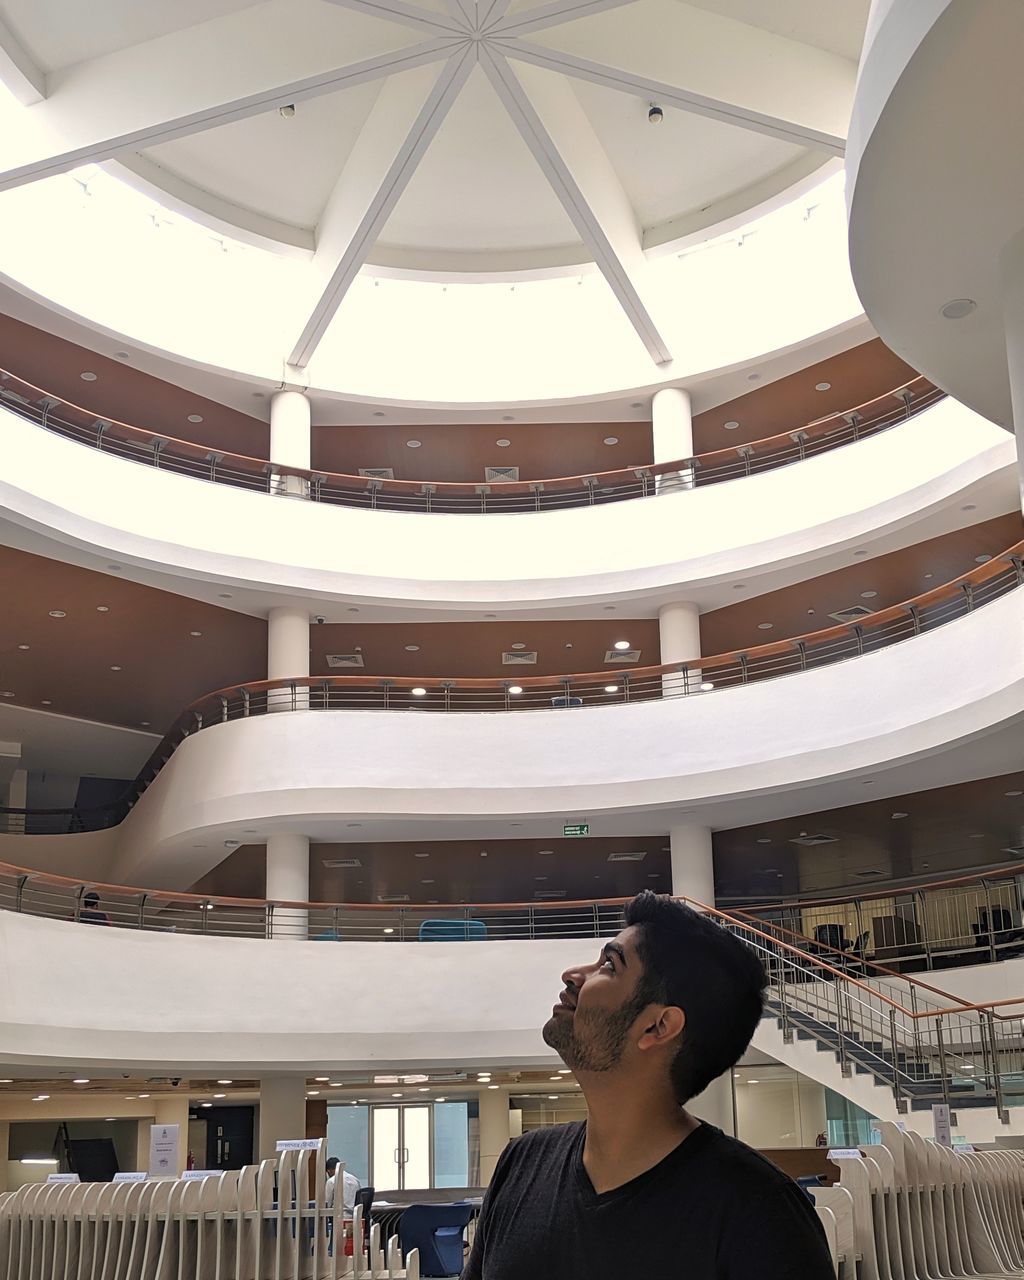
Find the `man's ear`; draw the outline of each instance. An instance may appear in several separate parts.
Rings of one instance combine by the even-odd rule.
[[[683,1010],[676,1006],[663,1006],[653,1005],[644,1021],[644,1027],[637,1046],[642,1051],[661,1048],[678,1040],[685,1027],[686,1018]]]

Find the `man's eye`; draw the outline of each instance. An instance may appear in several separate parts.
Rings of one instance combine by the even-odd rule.
[[[609,957],[605,957],[602,966],[607,968],[614,972],[614,965],[612,961]]]

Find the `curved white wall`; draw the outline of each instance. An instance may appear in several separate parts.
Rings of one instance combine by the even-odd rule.
[[[405,514],[326,506],[235,489],[144,467],[60,438],[0,409],[4,448],[0,511],[55,556],[62,546],[115,558],[145,580],[191,595],[210,582],[302,601],[356,600],[387,613],[403,606],[424,616],[482,609],[566,612],[608,599],[629,598],[650,609],[682,592],[705,608],[735,601],[728,587],[741,576],[752,595],[846,565],[851,549],[868,546],[874,555],[963,525],[960,505],[975,503],[975,520],[1009,511],[1017,503],[1013,439],[948,399],[889,432],[791,466],[733,482],[648,499],[574,510],[508,515]]]
[[[824,778],[868,778],[883,783],[885,771],[968,744],[1005,726],[1024,713],[1024,590],[1015,591],[959,620],[890,648],[818,670],[689,698],[594,708],[478,714],[379,711],[295,712],[218,724],[185,740],[122,825],[116,871],[124,884],[183,888],[223,856],[222,839],[244,839],[245,828],[294,830],[323,838],[343,838],[346,818],[433,818],[471,822],[482,818],[661,813],[665,825],[670,811],[803,791]]]

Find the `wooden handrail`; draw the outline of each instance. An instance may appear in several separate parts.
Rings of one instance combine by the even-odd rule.
[[[181,439],[155,429],[142,428],[88,409],[26,381],[10,370],[0,369],[2,373],[42,397],[108,426],[149,447],[159,440],[207,464],[210,454],[217,454],[221,463],[238,464],[244,469],[265,473],[269,467],[283,475],[294,476],[310,481],[321,479],[368,491],[372,487],[381,493],[410,493],[421,498],[423,484],[436,485],[437,495],[479,497],[478,482],[388,480],[290,466]],[[708,452],[666,463],[637,463],[610,471],[595,471],[573,476],[540,478],[530,481],[489,482],[489,491],[502,495],[533,496],[531,485],[542,484],[582,488],[589,479],[604,485],[635,482],[639,471],[654,476],[736,459],[737,447]],[[922,396],[939,390],[923,374],[917,376],[859,405],[738,447],[756,452],[795,443],[791,437],[799,433],[812,433],[814,439],[829,435],[829,430],[846,425],[846,419],[886,400],[901,398],[899,392],[917,387]]]

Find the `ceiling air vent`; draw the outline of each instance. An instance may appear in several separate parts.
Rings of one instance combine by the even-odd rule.
[[[380,903],[406,903],[410,901],[410,897],[408,894],[400,895],[386,896],[378,895],[376,900]]]
[[[364,668],[364,661],[361,653],[353,654],[330,654],[326,655],[326,659],[327,663],[330,668]]]
[[[537,661],[537,651],[503,651],[502,656],[502,665],[535,665]]]
[[[394,480],[394,469],[391,467],[372,467],[370,468],[359,468],[359,476],[366,478],[373,478],[385,480]]]
[[[489,466],[485,468],[485,480],[488,482],[519,482],[519,466]]]
[[[827,616],[840,623],[847,623],[852,622],[869,615],[875,611],[870,608],[861,604],[856,604],[849,607],[830,614]]]
[[[634,664],[638,662],[641,656],[641,649],[613,650],[606,651],[604,658],[605,664]]]
[[[645,850],[636,852],[620,852],[608,854],[607,862],[631,862],[638,863],[644,860],[646,854]]]
[[[360,868],[362,865],[361,860],[357,858],[338,858],[336,859],[327,859],[323,860],[322,865],[327,868],[334,869],[347,869]]]
[[[534,892],[534,898],[538,900],[549,900],[564,899],[566,896],[566,889],[558,890],[539,890]]]
[[[821,834],[808,834],[804,833],[799,836],[790,840],[789,842],[805,847],[810,847],[838,842],[838,838]]]

